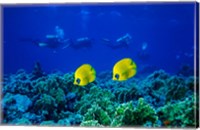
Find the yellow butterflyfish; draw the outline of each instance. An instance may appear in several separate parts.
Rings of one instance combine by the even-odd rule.
[[[81,65],[75,72],[75,76],[74,74],[75,78],[74,81],[74,85],[83,86],[85,86],[90,83],[94,81],[96,77],[96,72],[93,67],[89,64],[85,64]]]
[[[118,81],[124,81],[132,77],[136,74],[137,70],[136,69],[137,67],[135,63],[132,59],[129,58],[125,58],[121,60],[116,63],[113,68],[113,78],[111,79]]]

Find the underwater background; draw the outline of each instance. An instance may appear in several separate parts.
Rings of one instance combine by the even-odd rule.
[[[2,124],[17,125],[30,125],[77,126],[120,127],[124,126],[137,127],[196,127],[196,114],[198,114],[198,108],[195,87],[198,83],[198,76],[195,76],[194,72],[198,72],[196,59],[198,59],[198,55],[195,56],[198,47],[195,43],[195,26],[197,3],[188,3],[151,3],[109,4],[69,4],[55,5],[51,4],[47,5],[11,5],[3,7],[3,60],[2,105]],[[137,72],[135,76],[121,82],[112,80],[112,73],[114,64],[124,58],[130,58],[137,64]],[[74,73],[78,67],[86,63],[92,65],[96,72],[96,78],[94,82],[88,83],[84,88],[73,84],[74,80]],[[62,35],[66,41],[67,46],[51,46],[43,42],[47,40],[47,35],[54,35],[57,26],[63,31]],[[118,43],[119,38],[123,39],[125,36],[129,36],[128,41],[125,41],[126,46],[109,46]],[[86,42],[78,42],[85,38]]]

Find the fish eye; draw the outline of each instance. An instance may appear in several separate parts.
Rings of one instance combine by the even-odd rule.
[[[115,78],[118,79],[119,79],[119,74],[115,74]]]
[[[80,78],[77,78],[76,81],[79,85],[81,80],[80,79]]]

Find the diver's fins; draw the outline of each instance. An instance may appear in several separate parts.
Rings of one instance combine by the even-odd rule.
[[[37,46],[42,47],[46,46],[47,44],[46,45],[42,42],[40,42],[40,40],[29,38],[21,38],[19,41],[23,43],[31,43]]]
[[[70,39],[65,39],[67,40],[63,41],[64,43],[64,47],[63,45],[62,49],[66,49],[68,47],[72,44],[73,44],[73,41]]]
[[[43,42],[38,42],[40,43],[37,43],[39,47],[44,47],[48,46],[48,44]]]

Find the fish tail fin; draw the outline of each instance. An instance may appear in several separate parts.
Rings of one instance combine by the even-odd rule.
[[[34,39],[30,38],[22,38],[18,40],[20,41],[18,42],[25,43],[29,43],[30,44],[31,43],[35,45],[39,46],[38,42],[39,44],[39,40]]]

